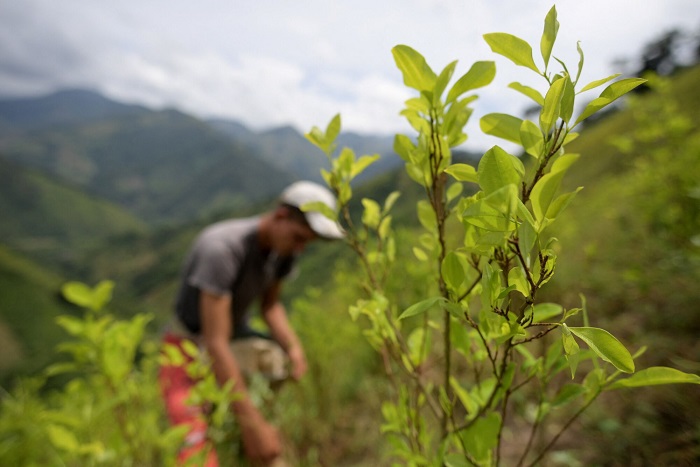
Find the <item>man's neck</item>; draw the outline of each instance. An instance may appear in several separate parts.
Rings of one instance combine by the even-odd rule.
[[[266,250],[270,250],[272,245],[271,240],[272,223],[274,221],[272,213],[268,213],[261,216],[259,221],[258,228],[258,243],[261,249]]]

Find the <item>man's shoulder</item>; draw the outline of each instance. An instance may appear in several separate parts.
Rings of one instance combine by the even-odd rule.
[[[259,217],[250,217],[248,218],[236,218],[223,220],[210,225],[203,230],[200,236],[203,237],[231,239],[243,238],[252,233],[256,232],[259,222]]]
[[[248,240],[256,233],[259,222],[259,217],[228,219],[214,223],[205,228],[200,234],[196,242],[199,248],[228,249],[244,248]]]

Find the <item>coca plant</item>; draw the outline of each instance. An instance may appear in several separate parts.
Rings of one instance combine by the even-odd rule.
[[[331,169],[320,171],[329,187],[337,194],[339,202],[336,212],[316,203],[305,206],[345,223],[348,243],[364,266],[366,295],[350,308],[352,319],[365,318],[367,339],[384,358],[394,397],[382,406],[383,430],[391,443],[393,455],[407,465],[499,465],[506,457],[503,447],[507,433],[509,439],[508,462],[531,466],[543,459],[570,424],[606,390],[671,383],[700,383],[700,377],[663,366],[636,370],[635,360],[644,350],[632,354],[609,331],[590,325],[584,296],[579,307],[568,309],[557,303],[543,303],[537,295],[556,273],[557,255],[548,229],[581,189],[562,193],[562,178],[580,157],[567,151],[567,144],[577,137],[577,126],[645,81],[638,78],[618,79],[616,74],[584,85],[579,82],[585,54],[578,45],[579,62],[573,68],[552,55],[559,27],[555,6],[546,15],[540,45],[541,64],[535,63],[531,44],[508,33],[489,33],[483,36],[491,50],[541,78],[543,91],[514,81],[508,87],[529,97],[539,108],[539,118],[533,121],[502,113],[491,113],[480,118],[481,131],[522,147],[522,159],[495,145],[481,157],[477,167],[452,161],[452,149],[466,141],[465,126],[471,117],[475,90],[491,83],[496,73],[494,61],[476,61],[464,75],[453,81],[456,60],[436,74],[419,52],[403,44],[391,50],[406,86],[417,92],[401,112],[415,132],[415,138],[396,134],[394,147],[411,179],[424,188],[425,198],[416,205],[422,232],[409,247],[397,246],[390,212],[399,195],[396,191],[381,202],[364,198],[361,220],[351,218],[352,180],[380,156],[356,156],[352,149],[344,148],[337,153],[335,140],[342,128],[339,114],[324,129],[314,127],[306,137],[327,155]],[[400,307],[401,297],[387,286],[387,279],[398,272],[398,249],[413,251],[417,261],[429,263],[435,293],[407,307]],[[581,92],[604,89],[577,114],[574,109]],[[567,414],[553,435],[542,429],[555,414]]]

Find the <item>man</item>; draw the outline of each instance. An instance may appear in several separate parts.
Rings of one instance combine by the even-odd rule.
[[[251,461],[265,465],[280,457],[282,447],[279,432],[259,412],[248,395],[242,367],[251,366],[232,350],[231,341],[240,342],[254,333],[248,326],[249,307],[259,300],[261,313],[273,339],[288,357],[291,378],[298,379],[308,370],[302,345],[288,322],[286,311],[279,299],[281,282],[292,270],[294,261],[308,243],[318,238],[340,239],[344,234],[340,226],[318,212],[301,212],[300,207],[311,202],[322,202],[334,210],[336,199],[326,188],[312,182],[302,181],[293,184],[284,190],[275,209],[261,216],[223,221],[208,227],[196,239],[186,261],[176,307],[176,322],[166,334],[165,341],[179,346],[185,338],[192,340],[208,353],[218,384],[234,381],[233,391],[243,396],[231,405],[240,427],[245,454]],[[186,404],[193,383],[181,367],[166,366],[161,368],[160,379],[170,420],[175,424],[187,424],[190,428],[181,460],[210,447],[205,437],[206,427],[202,413]],[[210,449],[206,465],[218,465],[214,449]]]

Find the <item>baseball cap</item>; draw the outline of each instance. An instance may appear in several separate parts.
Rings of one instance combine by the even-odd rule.
[[[280,202],[299,208],[308,203],[315,202],[322,202],[334,211],[336,207],[336,198],[328,189],[316,183],[308,181],[298,181],[287,187],[282,193],[280,197]],[[306,211],[304,214],[309,227],[320,237],[328,239],[338,239],[343,238],[345,234],[341,226],[318,211]]]

